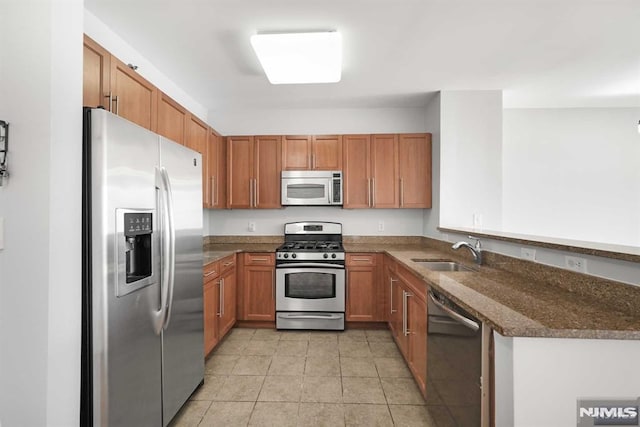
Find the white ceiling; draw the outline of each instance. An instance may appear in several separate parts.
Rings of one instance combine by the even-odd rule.
[[[436,90],[503,89],[505,107],[620,106],[640,107],[640,1],[634,0],[85,0],[85,7],[136,49],[193,98],[211,110],[257,108],[338,107],[388,107],[423,106]],[[343,33],[344,52],[342,81],[334,84],[306,85],[269,85],[250,46],[249,37],[257,32],[317,30],[334,29]]]

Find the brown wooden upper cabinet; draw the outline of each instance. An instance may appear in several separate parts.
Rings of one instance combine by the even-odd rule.
[[[186,130],[188,111],[183,107],[165,94],[160,91],[158,99],[157,117],[157,133],[175,142],[185,145],[186,135]]]
[[[335,135],[293,136],[290,135],[282,137],[282,170],[342,170],[342,135]]]
[[[211,190],[209,187],[210,182],[208,178],[208,165],[209,163],[207,157],[209,153],[208,150],[208,139],[209,129],[208,125],[191,114],[187,114],[186,135],[186,146],[198,152],[202,155],[202,183],[203,207],[207,208],[207,198],[211,195]]]
[[[118,115],[152,131],[156,132],[157,116],[157,103],[158,89],[123,62],[112,56],[111,59],[111,72],[110,76],[111,80],[110,90],[111,102],[111,111]]]
[[[208,193],[203,199],[206,208],[218,209],[219,208],[226,208],[227,204],[226,200],[227,186],[227,154],[226,145],[223,137],[210,127],[207,148],[208,153],[207,158],[208,163],[206,185],[203,182],[203,187],[207,187]]]
[[[431,208],[431,134],[427,133],[421,134],[400,134],[398,137],[398,169],[399,173],[400,205],[401,208]]]
[[[110,110],[109,96],[111,60],[111,54],[90,38],[85,35],[84,40],[83,67],[83,106],[90,107],[101,107]]]
[[[91,107],[102,107],[139,125],[153,131],[157,130],[158,89],[135,71],[112,55],[85,34],[84,39],[83,74],[83,105]]]
[[[398,135],[343,135],[343,174],[344,208],[399,208],[398,145]]]
[[[228,208],[281,208],[280,186],[281,162],[281,136],[233,136],[227,138],[227,164],[228,170],[227,183]]]

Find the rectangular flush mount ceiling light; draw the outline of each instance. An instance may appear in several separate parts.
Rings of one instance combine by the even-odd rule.
[[[288,33],[266,34],[259,34],[251,36],[251,44],[271,84],[333,83],[341,80],[342,55],[342,46],[341,35],[335,31],[331,32]]]

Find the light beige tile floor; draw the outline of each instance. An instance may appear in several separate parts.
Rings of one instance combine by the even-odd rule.
[[[384,330],[349,330],[342,332],[279,331],[262,329],[234,328],[205,362],[205,383],[195,392],[170,425],[174,427],[203,426],[227,427],[232,426],[328,426],[426,426],[455,425],[440,409],[426,404],[389,332]]]

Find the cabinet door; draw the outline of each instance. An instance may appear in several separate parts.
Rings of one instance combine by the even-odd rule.
[[[208,133],[208,128],[207,124],[191,114],[188,114],[187,125],[186,141],[185,145],[190,148],[202,154],[205,152],[205,147],[207,143]]]
[[[254,172],[253,176],[254,182],[254,207],[259,208],[272,209],[281,207],[281,187],[280,183],[281,175],[281,136],[256,136],[254,139],[255,148],[254,155]]]
[[[214,130],[210,128],[208,146],[208,186],[209,192],[208,199],[210,203],[209,207],[214,208],[225,208],[227,199],[226,195],[227,191],[227,152],[224,138]]]
[[[202,156],[202,181],[203,207],[207,207],[211,204],[210,197],[210,182],[208,178],[208,162],[207,158],[208,154],[207,146],[209,129],[207,125],[196,117],[188,113],[187,122],[187,128],[185,145],[195,151],[199,152]]]
[[[366,208],[371,207],[371,191],[370,168],[370,139],[369,135],[344,135],[343,140],[343,200],[345,208]]]
[[[409,355],[408,360],[410,368],[423,395],[426,396],[427,354],[427,322],[426,303],[416,296],[408,297],[408,318],[409,340]]]
[[[111,54],[90,38],[85,35],[84,38],[83,63],[83,105],[89,107],[102,107],[110,111],[111,106],[109,102],[110,82],[110,70]]]
[[[396,208],[399,206],[398,163],[398,139],[397,135],[372,135],[371,140],[371,180],[372,206],[376,208]]]
[[[236,319],[236,270],[235,267],[222,274],[220,281],[220,302],[221,312],[219,322],[219,337],[221,338],[234,326]]]
[[[375,282],[375,267],[347,267],[347,276],[346,315],[346,321],[373,321],[377,318],[375,295],[376,297]]]
[[[431,208],[431,134],[403,134],[399,136],[398,148],[400,186],[400,208]]]
[[[204,352],[205,356],[210,353],[217,343],[218,331],[218,321],[219,296],[219,282],[216,280],[211,280],[204,285]]]
[[[378,269],[378,264],[377,255],[372,253],[355,253],[351,254],[347,254],[345,262],[346,266],[346,320],[351,321],[377,321],[381,318],[379,312],[382,304],[383,295],[379,292]]]
[[[111,63],[111,88],[113,95],[113,103],[111,111],[120,116],[154,132],[156,131],[157,111],[157,88],[133,70],[116,58],[112,56]]]
[[[282,166],[283,170],[306,170],[311,169],[311,136],[289,136],[291,135],[282,137]]]
[[[157,133],[171,140],[183,145],[185,144],[186,131],[185,124],[186,124],[187,110],[164,93],[160,92],[159,97],[157,111],[158,111],[157,128]]]
[[[324,136],[312,136],[311,168],[315,170],[342,170],[342,136],[338,135],[328,135]]]
[[[263,321],[275,321],[275,270],[273,266],[246,266],[244,273],[244,314],[246,320]]]
[[[228,175],[227,192],[229,208],[251,208],[253,205],[253,179],[252,172],[254,160],[253,157],[254,153],[253,140],[253,136],[240,136],[236,137],[227,137]]]

